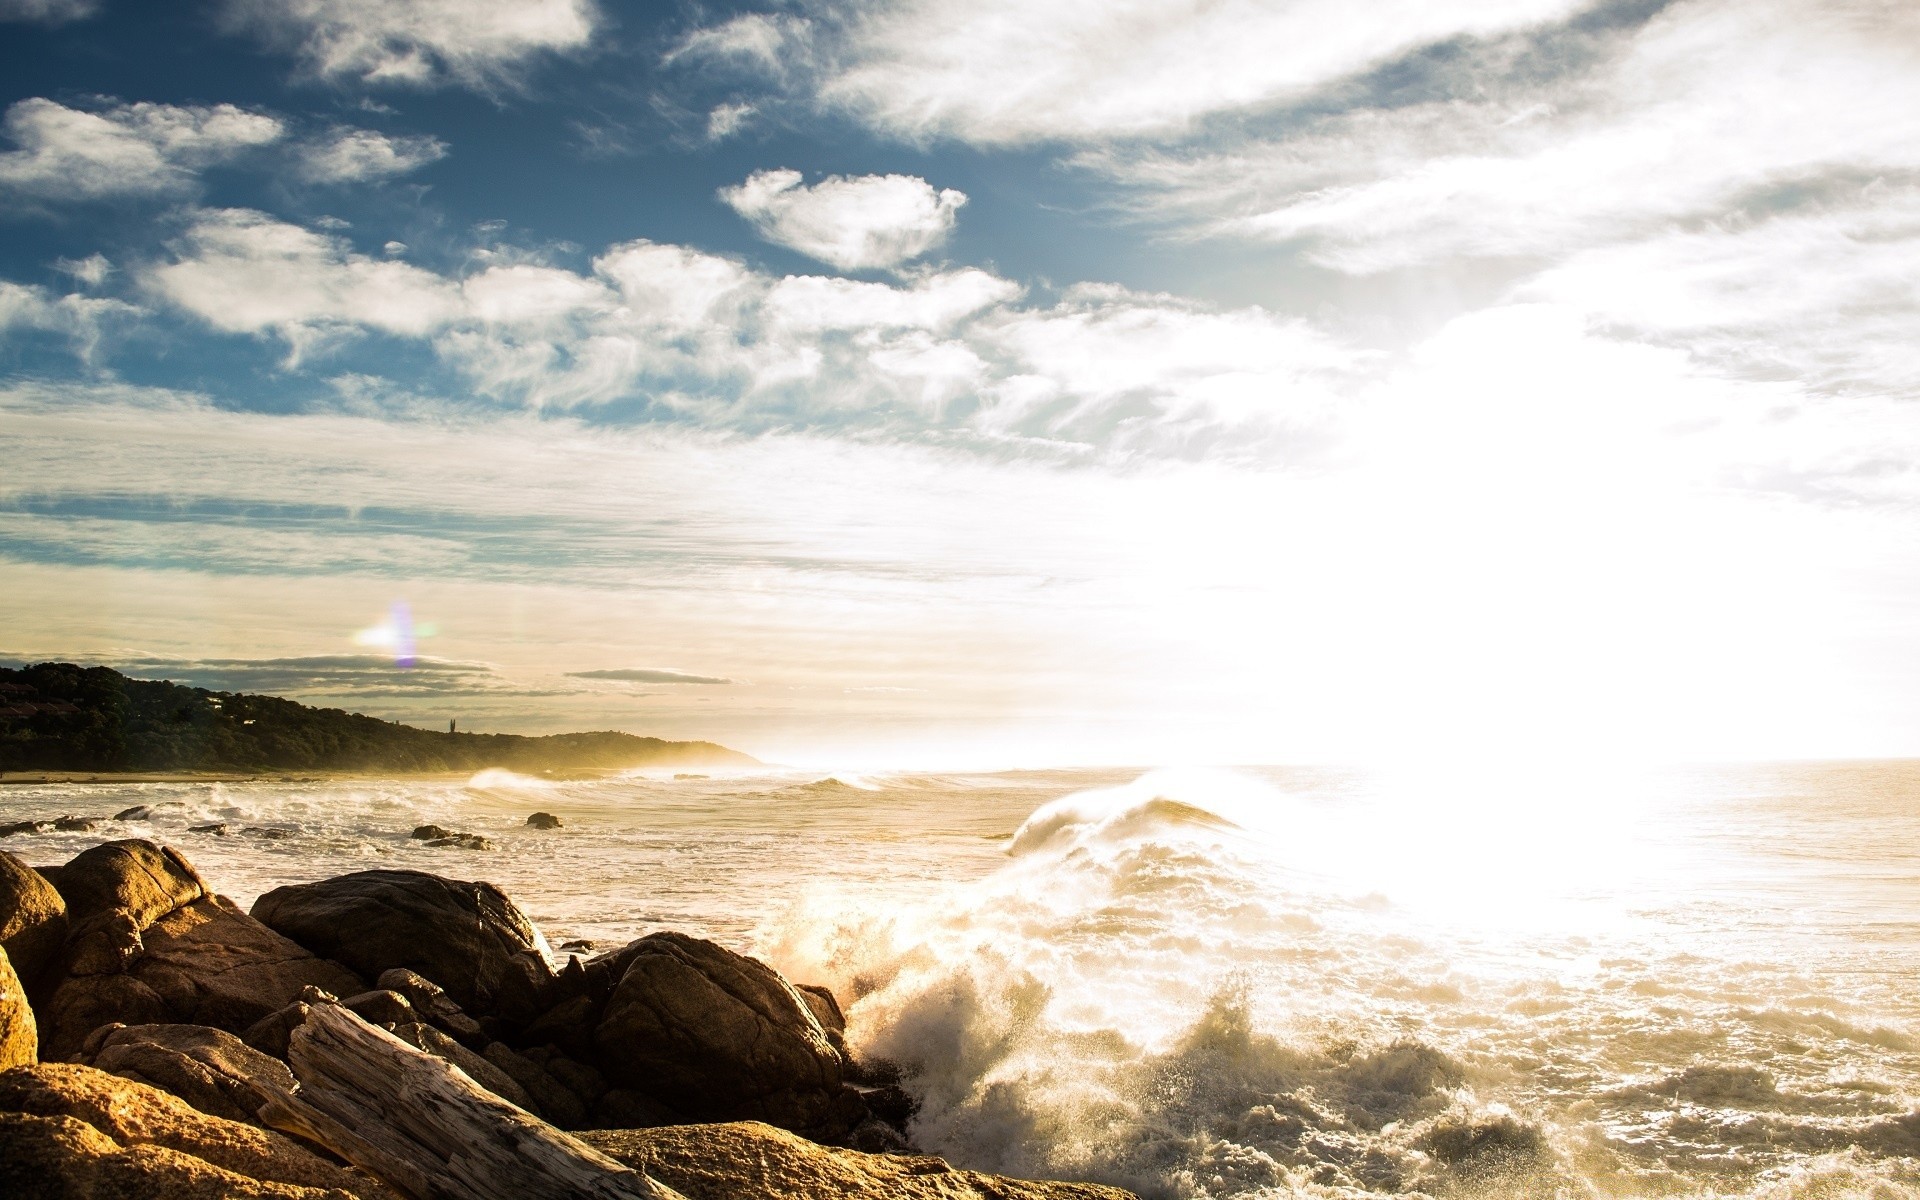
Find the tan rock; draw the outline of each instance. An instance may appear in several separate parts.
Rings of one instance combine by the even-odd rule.
[[[643,1171],[692,1200],[1133,1200],[1131,1192],[1095,1184],[1022,1180],[955,1169],[937,1157],[870,1154],[821,1146],[757,1121],[719,1124],[670,1126],[650,1129],[590,1131],[575,1135],[609,1157]]]
[[[48,1061],[64,1061],[79,1053],[89,1035],[101,1026],[114,1022],[133,1024],[163,1023],[172,1017],[166,1003],[151,987],[126,974],[72,976],[62,981],[36,1011],[40,1022],[41,1056]]]
[[[219,1167],[190,1155],[150,1144],[125,1147],[80,1120],[63,1116],[50,1117],[0,1112],[0,1194],[25,1200],[120,1200],[137,1197],[141,1200],[353,1200],[351,1192],[258,1180]]]
[[[24,1148],[19,1156],[0,1150],[0,1163],[9,1164],[58,1153],[70,1154],[67,1161],[99,1163],[124,1151],[128,1156],[114,1164],[74,1167],[76,1180],[92,1170],[98,1183],[89,1188],[37,1193],[58,1196],[118,1197],[281,1196],[399,1200],[391,1189],[361,1172],[331,1164],[282,1134],[204,1114],[165,1092],[82,1065],[47,1063],[0,1072],[0,1113],[70,1121],[93,1130],[89,1136],[62,1122],[59,1134],[16,1118],[9,1126]],[[137,1172],[151,1167],[153,1181],[143,1182]],[[0,1195],[36,1195],[0,1188]],[[235,1190],[218,1191],[219,1183]]]
[[[0,1069],[34,1064],[38,1058],[39,1042],[36,1018],[27,998],[24,987],[14,969],[4,948],[0,948]]]
[[[65,900],[70,920],[77,922],[112,909],[125,910],[137,928],[143,930],[154,921],[205,894],[207,890],[194,868],[175,850],[142,838],[104,843],[82,852],[58,871],[54,884]]]
[[[143,934],[144,952],[128,971],[162,998],[173,1020],[242,1032],[267,1015],[297,1000],[305,986],[315,986],[337,995],[363,992],[366,983],[341,966],[318,957],[250,917],[224,897],[215,895],[196,900],[156,920]]]
[[[296,1083],[286,1064],[249,1047],[231,1033],[203,1026],[178,1024],[114,1027],[88,1047],[90,1065],[121,1077],[156,1087],[184,1100],[203,1113],[257,1125],[257,1111],[267,1095],[292,1093]]]
[[[13,855],[0,851],[0,948],[5,950],[22,982],[31,990],[37,989],[47,972],[52,968],[67,937],[67,914],[65,900],[45,877]]]

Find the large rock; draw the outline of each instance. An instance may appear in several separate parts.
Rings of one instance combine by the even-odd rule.
[[[312,985],[334,994],[353,994],[364,989],[365,982],[338,964],[315,956],[302,946],[253,919],[223,896],[210,896],[182,907],[157,921],[144,932],[145,951],[129,972],[162,996],[175,1020],[242,1032],[263,1017],[299,998],[303,989]]]
[[[226,1200],[348,1200],[349,1193],[335,1189],[319,1189],[252,1179],[167,1148],[145,1145],[125,1147],[75,1118],[0,1113],[0,1193],[17,1200]]]
[[[131,839],[104,843],[82,852],[58,870],[53,882],[66,903],[69,920],[76,923],[112,909],[124,911],[140,931],[159,918],[205,895],[206,887],[196,871],[177,851],[147,840]]]
[[[411,969],[440,986],[469,1014],[519,1025],[539,1014],[553,978],[545,939],[509,897],[491,884],[455,881],[416,871],[380,870],[351,874],[309,884],[280,887],[262,896],[252,909],[253,916],[317,954],[340,961],[372,980],[394,967]]]
[[[0,1195],[27,1197],[147,1197],[188,1200],[200,1197],[296,1197],[305,1200],[399,1200],[391,1189],[363,1173],[327,1162],[284,1135],[200,1113],[182,1101],[156,1089],[78,1064],[42,1064],[0,1073]]]
[[[111,1021],[132,1024],[191,1023],[242,1033],[269,1014],[297,1000],[306,986],[351,994],[364,989],[364,982],[337,964],[325,961],[246,915],[224,897],[210,896],[193,901],[157,919],[141,933],[121,972],[73,973],[59,983],[42,1005],[44,1058],[63,1061],[78,1052],[90,1032]],[[125,910],[112,910],[89,919],[100,929]],[[80,950],[71,944],[68,951],[76,966],[87,965]]]
[[[252,1048],[228,1032],[198,1025],[162,1024],[107,1028],[105,1036],[89,1040],[89,1065],[118,1076],[162,1089],[184,1100],[203,1113],[258,1125],[257,1112],[266,1096],[291,1094],[296,1083],[286,1064]]]
[[[1116,1188],[1084,1183],[1026,1181],[956,1169],[936,1157],[865,1153],[824,1147],[758,1122],[686,1125],[650,1129],[590,1131],[575,1135],[596,1149],[695,1200],[1132,1200],[1132,1194]]]
[[[54,964],[67,937],[67,910],[65,900],[45,877],[13,855],[0,851],[0,949],[4,949],[21,981],[35,993]]]
[[[141,1024],[167,1022],[171,1016],[164,1001],[151,987],[125,974],[71,977],[61,982],[38,1008],[42,1055],[47,1061],[64,1061],[79,1053],[89,1035],[101,1026],[113,1023]]]
[[[35,1015],[29,1004],[24,986],[12,967],[5,948],[0,948],[0,1069],[34,1064],[38,1058],[39,1040]]]
[[[844,1081],[844,1062],[797,990],[767,965],[701,939],[664,931],[639,940],[619,953],[627,964],[594,1032],[601,1067],[615,1082],[653,1098],[685,1120],[760,1120],[825,1140],[839,1139],[866,1115],[864,1107]]]

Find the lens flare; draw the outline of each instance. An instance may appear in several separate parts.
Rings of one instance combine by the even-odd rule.
[[[353,635],[355,645],[381,649],[391,654],[396,665],[404,669],[413,667],[418,661],[417,640],[435,635],[437,627],[431,622],[414,623],[409,604],[403,599],[397,599],[392,604],[386,619]]]

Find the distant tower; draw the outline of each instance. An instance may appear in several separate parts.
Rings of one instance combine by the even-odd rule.
[[[451,734],[456,732],[457,726],[457,721],[454,719],[450,719],[449,724],[449,733]]]

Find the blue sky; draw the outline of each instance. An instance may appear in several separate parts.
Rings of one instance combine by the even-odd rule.
[[[622,4],[584,0],[193,0],[0,0],[0,655],[84,657],[150,673],[485,729],[603,726],[722,739],[774,757],[888,761],[1293,760],[1489,752],[1495,748],[1717,757],[1920,752],[1920,632],[1915,626],[1920,374],[1920,16],[1891,0],[1335,4],[1332,0]],[[421,623],[420,664],[391,661],[396,603]]]

